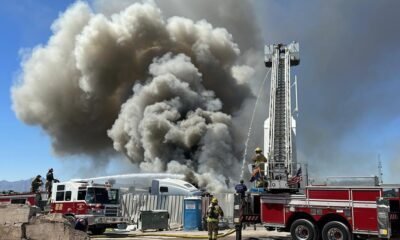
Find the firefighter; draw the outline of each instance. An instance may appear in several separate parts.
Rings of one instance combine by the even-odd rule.
[[[244,180],[243,179],[239,181],[241,182],[235,186],[236,193],[240,194],[242,199],[245,198],[245,192],[247,191],[247,187],[244,183]]]
[[[37,175],[36,178],[34,178],[31,184],[31,192],[35,193],[39,193],[39,189],[43,184],[42,180],[41,179],[41,175]]]
[[[211,203],[208,208],[207,211],[207,215],[208,239],[210,240],[217,239],[218,235],[218,228],[219,218],[223,218],[224,214],[222,209],[221,208],[218,204],[218,200],[216,198],[212,198]]]
[[[259,165],[259,167],[263,163],[267,162],[267,158],[262,154],[262,149],[258,147],[255,150],[255,154],[252,159],[252,160],[256,166]]]
[[[241,179],[239,184],[236,185],[235,188],[237,194],[240,194],[241,199],[240,202],[241,207],[243,212],[247,213],[246,203],[245,194],[247,190],[247,186],[244,183],[244,181],[245,180]],[[243,229],[245,229],[245,225],[243,225]]]
[[[252,159],[252,160],[254,163],[253,168],[253,172],[252,177],[250,180],[251,182],[256,181],[256,187],[264,187],[265,184],[264,180],[265,172],[264,162],[265,164],[267,162],[267,158],[263,155],[262,150],[261,148],[257,147],[255,150],[255,154]]]
[[[53,182],[59,182],[58,179],[55,179],[53,173],[53,168],[50,168],[47,173],[46,176],[46,182],[45,187],[48,194],[48,199],[50,199],[52,191],[52,186]]]

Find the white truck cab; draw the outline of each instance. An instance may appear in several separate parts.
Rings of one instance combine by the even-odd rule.
[[[178,179],[164,178],[166,179],[156,179],[152,180],[151,186],[149,190],[150,194],[155,195],[176,195],[195,196],[199,196],[203,193],[202,192],[191,184],[185,181]]]

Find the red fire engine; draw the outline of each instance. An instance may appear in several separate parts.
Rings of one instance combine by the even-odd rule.
[[[0,203],[22,204],[35,205],[40,207],[43,209],[50,208],[50,213],[61,213],[67,216],[72,216],[76,218],[82,218],[88,220],[89,230],[94,234],[102,234],[108,228],[115,228],[119,224],[126,224],[128,219],[121,216],[120,194],[119,189],[113,188],[107,184],[97,184],[84,181],[69,181],[71,182],[53,183],[53,191],[51,197],[50,206],[45,206],[47,193],[35,194],[37,193],[9,193],[0,195]]]
[[[76,217],[87,219],[90,231],[94,234],[103,234],[106,228],[115,228],[119,224],[125,224],[129,220],[121,216],[120,195],[119,189],[113,188],[107,184],[100,184],[90,183],[86,181],[70,181],[72,182],[56,183],[53,184],[53,191],[51,197],[51,204],[50,212],[55,213],[62,213],[66,215],[72,215]]]
[[[375,236],[380,238],[389,239],[400,235],[400,197],[399,195],[400,185],[396,186],[374,186],[366,187],[360,186],[356,187],[340,186],[310,186],[305,188],[304,194],[277,193],[253,193],[247,197],[249,201],[242,201],[239,195],[236,197],[234,222],[239,225],[246,222],[260,223],[268,229],[276,229],[290,232],[293,240],[316,240],[322,238],[324,240],[333,240],[340,239],[344,240],[353,239],[354,236],[361,237]]]
[[[38,198],[37,194],[33,193],[26,193],[8,192],[10,193],[6,193],[0,194],[0,203],[19,204],[36,205],[40,204],[38,202]]]

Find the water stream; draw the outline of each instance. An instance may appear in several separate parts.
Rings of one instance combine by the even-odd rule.
[[[246,162],[248,145],[250,138],[252,130],[253,123],[258,103],[268,75],[271,71],[271,69],[269,69],[265,76],[265,77],[260,87],[258,92],[256,101],[254,106],[252,115],[249,128],[248,131],[247,138],[245,144],[245,149],[243,155],[241,172],[240,179],[243,179]]]

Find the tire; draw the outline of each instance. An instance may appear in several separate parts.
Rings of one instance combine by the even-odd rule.
[[[104,227],[93,227],[95,228],[90,228],[91,233],[94,235],[101,235],[105,232],[106,228]]]
[[[319,239],[318,234],[318,230],[316,226],[310,221],[306,219],[299,219],[295,221],[291,224],[290,231],[293,240],[317,240]]]
[[[334,221],[327,223],[323,228],[322,232],[322,236],[323,240],[351,240],[351,234],[348,228],[344,223],[336,221]]]

